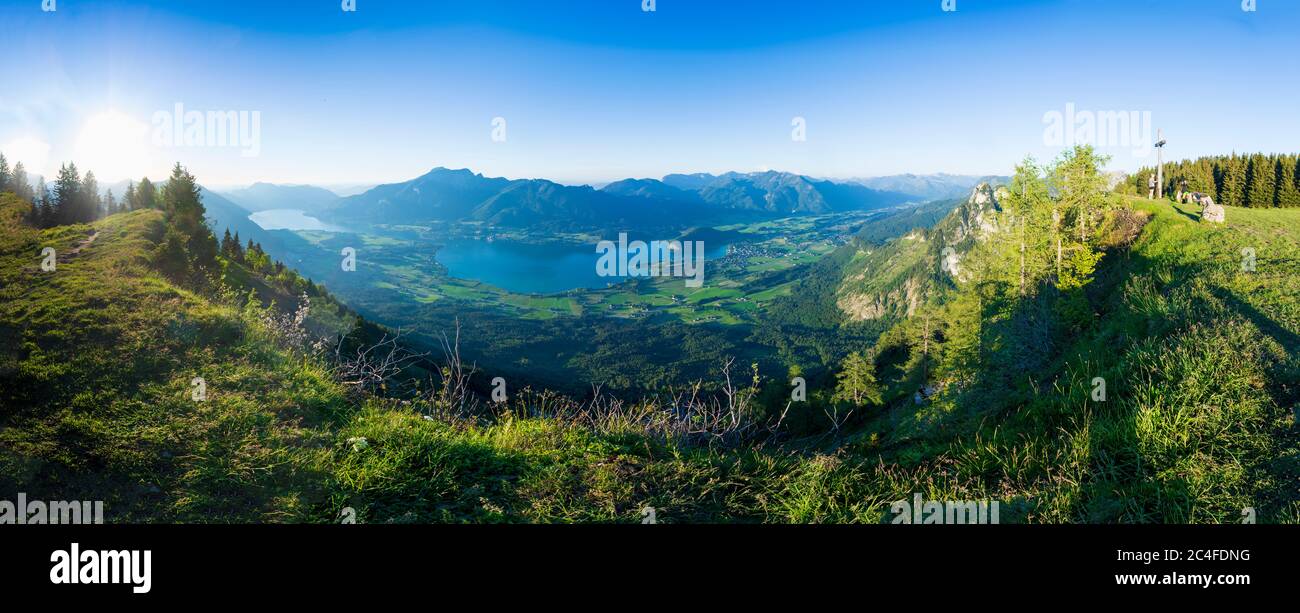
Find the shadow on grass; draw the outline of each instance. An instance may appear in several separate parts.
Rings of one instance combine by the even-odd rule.
[[[1287,358],[1264,363],[1261,394],[1241,401],[1262,401],[1258,426],[1268,433],[1267,451],[1245,446],[1248,476],[1231,487],[1258,507],[1261,521],[1281,521],[1300,496],[1295,484],[1300,476],[1299,429],[1288,423],[1279,428],[1275,407],[1291,408],[1299,399],[1294,381],[1300,380],[1300,335],[1228,288],[1213,283],[1219,271],[1211,263],[1174,265],[1130,252],[1124,257],[1108,254],[1087,293],[1089,310],[1098,316],[1078,330],[1070,323],[1068,296],[1042,286],[1032,299],[1018,300],[1013,287],[992,288],[980,305],[980,327],[973,353],[978,366],[954,403],[960,410],[935,417],[926,429],[940,440],[944,433],[992,433],[992,425],[1005,430],[1001,454],[1021,448],[1014,436],[1043,437],[1045,432],[1075,432],[1085,410],[1094,428],[1105,427],[1109,432],[1089,431],[1086,466],[1089,477],[1071,502],[1068,516],[1078,521],[1127,522],[1191,521],[1190,510],[1203,503],[1188,480],[1170,473],[1157,478],[1156,467],[1169,463],[1170,459],[1143,450],[1139,421],[1142,406],[1125,395],[1135,393],[1125,386],[1141,384],[1133,375],[1141,366],[1130,353],[1143,347],[1159,354],[1184,333],[1200,327],[1214,329],[1216,320],[1235,319],[1250,323],[1263,336],[1278,342]],[[1132,301],[1124,289],[1128,280],[1143,275],[1154,282],[1149,299]],[[1111,384],[1109,402],[1089,401],[1089,381],[1100,376]],[[1210,516],[1234,522],[1234,514],[1219,503]],[[992,489],[1004,476],[990,473],[975,477]],[[1178,386],[1177,375],[1168,372],[1164,385]],[[1186,347],[1192,354],[1211,348]],[[1183,216],[1200,220],[1174,206]],[[912,417],[918,420],[926,413],[923,409]],[[1204,509],[1195,519],[1205,521]]]
[[[1200,223],[1202,219],[1199,214],[1190,213],[1186,211],[1181,207],[1174,203],[1171,207],[1174,211],[1180,215],[1189,219],[1195,222]]]

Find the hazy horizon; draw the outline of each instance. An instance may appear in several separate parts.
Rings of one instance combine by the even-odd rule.
[[[378,182],[310,183],[298,183],[257,180],[247,183],[234,183],[228,184],[199,181],[203,187],[219,193],[245,189],[259,184],[280,187],[311,187],[325,189],[340,197],[349,197],[380,186],[407,182],[437,170],[459,171],[466,170],[486,178],[503,178],[509,180],[548,180],[562,185],[579,187],[588,186],[598,190],[612,183],[622,180],[662,180],[664,176],[672,174],[700,174],[693,171],[674,171],[661,176],[645,177],[630,176],[606,181],[592,182],[574,182],[558,181],[548,177],[536,176],[503,177],[481,172],[472,168],[436,166],[414,176]],[[969,178],[1007,176],[1007,173],[966,174],[935,172],[931,173],[899,173],[888,175],[873,175],[853,177],[825,177],[810,175],[801,175],[816,180],[828,180],[834,182],[853,182],[900,176],[935,177],[939,176]],[[145,177],[132,177],[100,182],[101,191],[145,178],[156,184],[165,183],[171,170],[165,173],[161,172]],[[30,179],[42,178],[47,185],[53,185],[56,176],[29,173]],[[741,172],[745,174],[772,171],[793,174],[778,168],[753,171],[727,171],[707,174],[724,174],[728,172]],[[78,167],[81,172],[95,169]]]

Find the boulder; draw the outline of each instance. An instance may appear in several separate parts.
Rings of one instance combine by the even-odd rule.
[[[1225,220],[1225,209],[1221,205],[1217,205],[1208,195],[1201,194],[1197,200],[1202,207],[1201,216],[1204,221],[1216,223],[1223,223]]]

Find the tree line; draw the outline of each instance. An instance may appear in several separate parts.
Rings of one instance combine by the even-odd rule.
[[[145,209],[165,209],[169,206],[175,207],[177,201],[168,201],[165,189],[144,178],[137,182],[131,181],[120,201],[110,189],[102,194],[94,173],[88,170],[82,177],[75,163],[63,164],[53,185],[47,185],[43,177],[37,176],[32,184],[22,162],[17,162],[11,169],[6,157],[0,152],[0,192],[11,192],[33,205],[27,222],[36,227],[42,228],[90,222],[120,212]]]
[[[30,183],[24,166],[21,161],[17,162],[12,169],[4,155],[0,152],[0,193],[11,192],[30,203],[34,200],[35,192]],[[43,184],[43,179],[37,182]]]
[[[227,229],[219,243],[206,223],[206,212],[196,179],[178,163],[165,183],[155,184],[146,177],[137,182],[130,181],[120,201],[109,190],[102,195],[93,172],[80,173],[75,163],[62,164],[56,182],[49,186],[38,175],[33,184],[21,161],[11,168],[6,157],[0,152],[0,193],[10,192],[31,204],[24,222],[38,228],[87,223],[118,213],[149,209],[161,210],[165,213],[166,229],[153,255],[155,265],[170,278],[193,287],[212,287],[225,270],[217,254],[229,262],[237,262],[262,275],[269,284],[293,295],[329,296],[325,290],[269,256],[260,244],[250,240],[245,245]]]
[[[330,296],[323,287],[300,275],[280,261],[272,259],[261,244],[250,239],[246,243],[241,242],[238,232],[231,234],[227,227],[218,245],[218,251],[225,260],[241,264],[251,271],[262,275],[266,282],[292,295],[305,294],[312,297],[319,296]]]
[[[1204,193],[1212,196],[1216,203],[1233,206],[1260,208],[1282,207],[1287,208],[1300,208],[1300,155],[1290,154],[1234,154],[1209,156],[1166,164],[1164,171],[1164,194],[1175,196],[1179,190]],[[1135,192],[1142,195],[1147,194],[1149,177],[1155,174],[1155,168],[1143,168],[1130,179]]]
[[[118,201],[110,190],[102,196],[94,173],[89,171],[82,176],[74,162],[62,164],[53,185],[47,185],[42,177],[37,177],[35,184],[29,183],[28,174],[20,161],[10,170],[7,159],[0,153],[0,192],[11,192],[32,204],[26,222],[34,227],[47,228],[63,225],[88,223],[109,215],[132,210],[159,209],[165,212],[166,230],[154,254],[155,264],[166,274],[176,280],[205,281],[220,272],[217,262],[217,243],[205,220],[205,211],[195,178],[177,162],[165,185],[157,186],[144,177],[138,184],[131,182],[122,200]]]

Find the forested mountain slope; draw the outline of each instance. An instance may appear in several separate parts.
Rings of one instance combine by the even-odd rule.
[[[982,182],[940,221],[929,227],[921,227],[881,245],[863,243],[846,264],[842,281],[836,291],[835,304],[851,320],[874,320],[889,316],[910,315],[938,289],[952,286],[949,275],[944,274],[944,259],[951,258],[946,264],[960,266],[960,256],[970,249],[977,233],[988,229],[999,208],[999,192],[1004,190]]]
[[[905,194],[876,190],[854,183],[837,183],[784,172],[728,173],[721,175],[669,175],[663,179],[630,179],[614,182],[599,190],[586,186],[563,185],[542,179],[517,179],[491,178],[463,169],[438,168],[407,182],[381,185],[316,210],[324,219],[345,222],[404,224],[474,220],[499,227],[568,229],[581,228],[661,229],[713,223],[721,220],[871,210],[902,204],[916,198]]]

